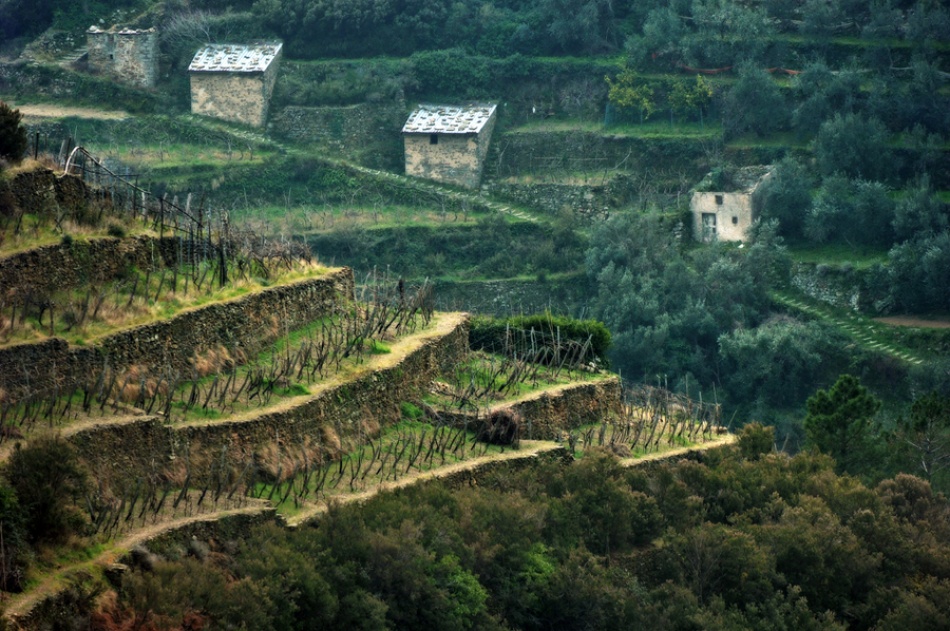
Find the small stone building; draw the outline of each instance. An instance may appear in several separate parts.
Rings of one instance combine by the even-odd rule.
[[[198,51],[189,66],[191,93],[191,112],[200,114],[257,127],[263,126],[267,117],[269,102],[273,92],[282,50],[281,42],[249,45],[229,45],[209,44]]]
[[[496,104],[471,104],[462,106],[440,105],[420,105],[411,113],[402,130],[405,148],[405,174],[475,189],[479,186],[490,141],[496,118]]]
[[[93,70],[114,77],[121,82],[138,87],[155,87],[158,75],[158,57],[159,51],[157,31],[153,28],[143,30],[112,28],[104,30],[92,25],[87,31],[86,36],[88,55],[88,65]]]
[[[727,172],[710,173],[694,190],[690,204],[693,217],[693,233],[696,240],[704,242],[723,241],[745,241],[758,213],[758,192],[760,185],[769,177],[771,166],[754,166],[742,168]]]

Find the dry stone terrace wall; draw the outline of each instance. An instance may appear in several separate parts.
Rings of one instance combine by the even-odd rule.
[[[400,420],[400,403],[419,399],[430,383],[440,372],[463,360],[469,351],[467,319],[444,334],[430,337],[394,365],[367,373],[286,406],[241,419],[179,426],[164,425],[158,417],[144,417],[139,421],[104,424],[70,436],[81,457],[100,478],[122,483],[144,476],[160,474],[168,467],[183,467],[187,461],[192,469],[192,483],[200,484],[207,480],[215,464],[224,460],[238,467],[259,456],[265,449],[279,445],[292,453],[302,444],[321,446],[330,452],[355,446],[360,436],[372,434],[375,427],[384,427]]]
[[[558,439],[562,432],[582,426],[600,422],[617,410],[621,401],[621,383],[619,378],[613,377],[602,381],[580,384],[552,393],[542,393],[538,396],[520,402],[513,406],[524,419],[522,437],[529,439]]]
[[[268,126],[276,135],[307,143],[320,143],[345,156],[356,157],[367,147],[372,147],[383,155],[376,156],[376,162],[399,171],[403,166],[403,148],[400,130],[405,118],[405,107],[401,105],[380,105],[363,103],[358,105],[314,107],[290,106],[284,108],[274,116]]]
[[[601,422],[618,410],[622,399],[622,389],[619,377],[612,376],[595,382],[579,383],[548,391],[538,392],[518,401],[500,406],[513,411],[522,417],[520,435],[521,439],[540,440],[558,440],[563,432],[583,426]],[[472,430],[473,416],[463,413],[442,412],[442,418],[458,427],[468,426]]]
[[[196,355],[210,349],[222,347],[242,351],[248,355],[257,354],[282,334],[332,313],[335,308],[354,298],[354,281],[351,269],[343,268],[323,276],[263,290],[229,301],[212,304],[186,311],[170,319],[127,329],[108,336],[87,348],[71,347],[63,340],[53,339],[37,344],[19,344],[0,349],[0,387],[11,397],[22,391],[48,392],[56,388],[65,389],[82,382],[106,365],[113,369],[124,369],[132,366],[167,367],[188,371]]]
[[[697,181],[708,171],[706,158],[700,143],[683,140],[648,139],[579,131],[540,131],[536,132],[509,132],[496,139],[488,160],[486,174],[498,178],[525,175],[539,176],[548,173],[567,172],[601,172],[606,169],[621,169],[626,172],[649,171],[656,174],[668,169],[676,173],[684,172],[688,181]]]
[[[75,240],[68,244],[64,243],[48,245],[0,258],[0,287],[43,293],[74,289],[86,285],[112,281],[130,267],[170,266],[176,263],[179,239],[173,237],[157,238],[146,236],[122,239],[110,237],[94,238],[87,241]]]
[[[52,215],[58,211],[81,212],[93,200],[109,203],[109,192],[88,187],[80,177],[73,175],[57,174],[50,169],[40,168],[19,173],[8,183],[16,205],[25,213]]]
[[[874,284],[868,270],[856,269],[848,265],[834,266],[822,264],[798,263],[792,266],[790,281],[793,287],[811,298],[836,307],[858,312],[876,313],[886,311],[888,306],[887,292]]]
[[[243,351],[249,355],[258,353],[279,336],[327,315],[344,302],[354,300],[353,270],[344,268],[321,277],[265,289],[234,300],[207,305],[184,312],[168,320],[133,328],[107,337],[98,345],[104,358],[113,366],[150,365],[170,365],[176,368],[187,368],[195,354],[219,346]]]
[[[577,212],[591,212],[600,211],[609,206],[616,206],[609,201],[606,187],[598,185],[530,184],[520,184],[504,182],[491,182],[483,187],[495,195],[516,201],[529,207],[552,214],[556,214],[565,209]]]

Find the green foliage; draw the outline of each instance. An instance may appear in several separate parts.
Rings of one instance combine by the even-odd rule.
[[[12,109],[4,102],[0,100],[0,159],[6,160],[15,164],[21,161],[27,149],[28,143],[25,127],[21,124],[22,116],[19,110]]]
[[[738,67],[738,79],[723,97],[722,112],[724,131],[730,136],[736,136],[748,133],[758,136],[768,135],[785,127],[788,109],[783,95],[769,74],[756,63],[745,63]]]
[[[797,102],[793,112],[793,126],[801,135],[811,135],[816,133],[824,122],[831,119],[833,113],[844,114],[854,113],[862,104],[864,98],[861,92],[861,79],[858,73],[848,70],[835,73],[823,62],[817,61],[805,67],[802,73],[793,79],[793,89]]]
[[[422,409],[410,402],[400,402],[400,410],[402,418],[410,420],[419,420],[425,415]]]
[[[898,424],[896,435],[902,446],[908,450],[912,468],[930,482],[939,473],[950,465],[950,397],[940,395],[936,391],[930,393],[914,401],[911,407],[909,416]]]
[[[925,236],[899,244],[892,248],[888,255],[888,264],[882,274],[887,285],[891,303],[896,309],[914,313],[934,311],[944,311],[950,309],[950,292],[945,291],[950,285],[950,231],[944,231],[932,236]]]
[[[777,164],[770,177],[765,180],[758,190],[762,220],[774,219],[779,222],[778,235],[792,241],[802,240],[806,213],[811,205],[811,190],[813,182],[803,165],[792,157],[785,157]]]
[[[807,413],[803,423],[808,444],[835,458],[839,469],[845,471],[857,471],[865,464],[871,439],[872,428],[871,421],[882,405],[854,376],[846,374],[841,376],[829,390],[818,390],[807,402]]]
[[[755,424],[745,430],[738,446],[686,460],[624,470],[608,453],[598,453],[577,463],[539,462],[519,468],[501,468],[480,474],[478,487],[451,488],[435,483],[382,494],[362,504],[333,507],[316,527],[289,531],[274,525],[259,526],[236,547],[220,546],[214,553],[135,570],[125,576],[112,621],[164,627],[184,626],[189,618],[210,628],[245,625],[256,629],[351,628],[539,629],[700,628],[807,630],[938,628],[947,614],[945,582],[950,574],[950,530],[945,519],[950,505],[924,481],[904,474],[870,489],[853,477],[836,475],[829,457],[808,452],[792,457],[772,452],[771,431]]]
[[[774,408],[788,409],[798,406],[815,389],[831,381],[836,375],[832,372],[848,363],[848,356],[840,350],[845,341],[817,322],[801,322],[777,315],[754,329],[737,329],[719,337],[719,351],[724,385],[731,402],[753,405],[759,412]]]
[[[136,5],[140,0],[114,0],[110,2],[96,1],[76,3],[65,0],[49,0],[42,2],[35,2],[31,0],[0,0],[0,37],[13,39],[22,36],[35,36],[52,26],[62,29],[85,29],[102,17],[108,16],[118,8]]]
[[[555,315],[551,313],[545,313],[504,318],[476,317],[471,320],[469,335],[470,347],[477,350],[499,350],[505,346],[506,335],[512,330],[526,332],[535,331],[547,341],[559,338],[563,343],[572,342],[583,344],[590,340],[592,353],[598,358],[606,359],[611,343],[611,333],[604,323],[592,319],[582,320],[563,315]]]
[[[29,560],[30,552],[27,543],[28,534],[25,529],[26,525],[22,511],[13,488],[5,483],[0,483],[0,533],[3,543],[3,553],[0,557],[0,590],[7,592],[18,592],[22,589],[25,578],[25,570]]]
[[[908,239],[932,237],[950,228],[950,214],[945,204],[941,202],[933,190],[929,176],[923,175],[916,183],[898,202],[894,211],[893,228],[898,239],[904,240]]]
[[[575,54],[598,53],[617,49],[622,41],[622,21],[632,9],[627,3],[616,4],[599,0],[544,0],[534,3],[504,1],[491,3],[480,0],[428,0],[410,3],[393,3],[380,0],[363,0],[359,2],[343,2],[339,0],[313,0],[306,2],[291,0],[255,0],[252,10],[263,23],[279,32],[294,56],[302,58],[376,56],[404,56],[417,51],[444,49],[454,46],[484,55],[501,56],[515,52],[526,54]],[[312,32],[320,32],[320,38],[309,37]]]
[[[594,230],[587,256],[587,272],[597,292],[590,304],[592,314],[605,323],[612,333],[614,342],[611,361],[628,378],[653,380],[664,375],[678,377],[689,373],[707,388],[716,380],[710,369],[717,361],[719,336],[735,328],[756,326],[768,308],[767,290],[775,272],[782,267],[781,245],[766,238],[747,250],[704,248],[688,253],[681,252],[671,225],[666,224],[658,217],[628,214],[614,217]]]
[[[833,175],[826,178],[815,196],[804,222],[805,233],[814,243],[841,242],[851,245],[862,245],[874,247],[887,246],[894,242],[893,226],[895,215],[894,203],[886,186],[879,182],[863,180],[849,180],[841,175]]]
[[[893,156],[889,148],[889,135],[885,125],[875,118],[868,118],[858,114],[836,114],[834,118],[822,124],[815,139],[814,152],[819,171],[826,176],[840,174],[850,178],[858,178],[867,180],[884,181],[893,177],[895,173]]]
[[[653,89],[645,83],[638,83],[636,74],[631,68],[627,67],[614,79],[607,75],[605,79],[609,87],[608,94],[608,102],[622,109],[629,109],[638,113],[642,124],[655,111],[656,107]]]
[[[767,454],[773,453],[775,449],[775,435],[774,428],[762,425],[761,423],[753,422],[743,427],[737,438],[737,445],[739,452],[744,459],[749,460],[755,460]]]
[[[17,444],[5,468],[5,474],[16,494],[23,512],[28,541],[35,544],[58,543],[74,533],[82,533],[86,527],[85,517],[78,504],[87,490],[88,474],[82,469],[72,448],[64,439],[57,437],[40,437],[32,440],[25,446]]]
[[[668,99],[671,110],[684,118],[694,112],[698,113],[701,123],[703,119],[703,112],[711,103],[714,93],[712,86],[702,75],[696,75],[695,80],[692,84],[682,79],[675,80],[669,94]]]

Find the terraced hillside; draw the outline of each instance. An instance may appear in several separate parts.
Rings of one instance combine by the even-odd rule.
[[[40,166],[28,164],[9,179],[17,206],[4,220],[0,276],[4,289],[0,305],[0,459],[22,476],[43,476],[29,458],[55,453],[83,481],[56,502],[70,514],[70,536],[38,538],[16,552],[3,580],[16,593],[5,598],[6,614],[25,629],[40,625],[78,588],[90,590],[123,567],[116,561],[154,537],[187,536],[196,529],[238,529],[262,519],[298,524],[321,515],[331,501],[350,501],[421,479],[458,476],[479,468],[588,444],[655,452],[714,439],[714,419],[698,416],[666,422],[663,428],[622,403],[619,379],[589,367],[593,358],[589,341],[494,353],[469,350],[467,314],[432,311],[432,287],[382,278],[356,292],[351,269],[323,267],[303,248],[265,242],[221,221],[209,210],[126,198]],[[608,420],[622,430],[593,432]]]

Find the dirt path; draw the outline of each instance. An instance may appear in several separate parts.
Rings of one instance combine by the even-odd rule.
[[[483,456],[430,470],[405,476],[395,481],[382,483],[378,487],[357,493],[333,497],[326,501],[316,503],[310,508],[287,519],[288,527],[295,527],[317,518],[327,512],[331,504],[344,504],[365,502],[380,492],[407,487],[422,481],[444,478],[460,472],[474,470],[488,463],[533,458],[541,454],[564,449],[563,445],[549,441],[524,441],[520,442],[520,448],[503,453]]]
[[[470,316],[465,312],[442,312],[435,315],[427,328],[397,340],[390,353],[372,356],[366,363],[332,375],[324,381],[309,386],[309,394],[292,397],[270,406],[249,410],[228,416],[225,420],[196,420],[174,423],[174,428],[197,427],[213,425],[239,424],[254,421],[264,414],[277,414],[299,406],[308,401],[317,399],[337,388],[367,375],[397,366],[401,362],[428,342],[444,337],[453,331]]]
[[[636,466],[645,463],[677,457],[692,452],[699,452],[714,448],[733,444],[736,440],[735,434],[725,434],[713,440],[699,445],[684,447],[653,453],[638,457],[627,458],[621,460],[621,466],[628,467]]]
[[[51,573],[36,586],[27,592],[14,596],[5,603],[4,616],[14,622],[26,616],[43,600],[54,595],[65,586],[67,578],[82,570],[97,567],[103,568],[115,562],[133,548],[170,531],[200,522],[212,522],[235,515],[253,515],[274,509],[269,502],[260,501],[251,506],[177,519],[138,530],[117,541],[93,559],[61,568]],[[564,445],[549,441],[521,441],[521,448],[503,453],[484,456],[423,472],[415,473],[362,492],[334,497],[327,502],[321,502],[285,520],[287,526],[293,528],[320,517],[328,511],[331,504],[344,504],[365,502],[381,492],[407,487],[423,481],[444,478],[465,471],[475,470],[489,463],[534,458],[543,454],[565,449]],[[700,451],[732,444],[737,439],[731,434],[726,434],[712,441],[700,445],[679,448],[620,461],[622,466],[635,466],[642,463],[672,458],[691,452]]]
[[[60,118],[71,117],[102,120],[121,120],[131,117],[127,112],[112,110],[101,110],[90,108],[66,106],[51,104],[11,104],[12,108],[17,109],[27,118]]]
[[[36,606],[46,598],[56,594],[64,585],[65,579],[79,571],[97,566],[106,567],[136,546],[155,538],[164,533],[195,523],[216,521],[222,518],[237,515],[252,515],[273,509],[265,500],[255,505],[203,515],[181,518],[141,529],[115,542],[107,549],[91,560],[63,567],[50,574],[36,586],[25,592],[14,596],[4,604],[4,616],[15,622],[19,618],[27,616]]]
[[[950,328],[950,318],[928,319],[911,316],[892,316],[888,317],[873,318],[875,321],[893,326],[941,329]]]

